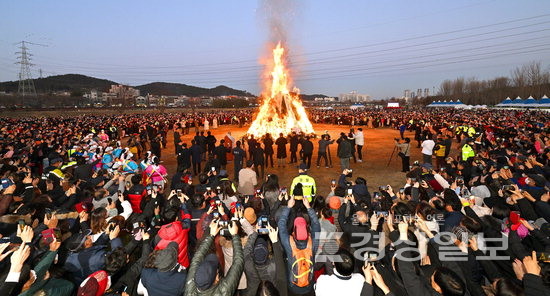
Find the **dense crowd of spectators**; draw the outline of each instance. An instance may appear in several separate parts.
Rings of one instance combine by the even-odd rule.
[[[247,111],[190,114],[122,115],[14,119],[2,118],[0,133],[1,159],[0,236],[0,295],[337,295],[342,292],[351,295],[550,295],[550,193],[550,119],[544,112],[438,110],[310,110],[313,122],[352,126],[354,130],[342,132],[336,140],[325,134],[315,139],[299,133],[235,139],[229,133],[215,139],[216,128],[223,124],[244,125],[249,119]],[[397,189],[385,184],[369,184],[349,167],[352,159],[362,166],[363,129],[387,127],[401,131],[396,140],[396,151],[403,161],[403,186]],[[317,192],[316,180],[307,173],[315,165],[331,166],[328,145],[336,145],[342,173],[334,177],[329,192]],[[299,169],[288,166],[284,173],[298,174],[291,184],[280,184],[277,174],[264,175],[264,166],[274,166],[273,154],[279,167],[287,167],[287,156]],[[173,157],[162,152],[167,145],[175,145],[177,169],[169,172],[161,161]],[[421,149],[422,159],[410,163],[410,150]],[[193,135],[191,143],[183,140],[185,133]],[[311,162],[317,141],[317,162]],[[233,175],[228,174],[227,163],[233,163]],[[173,133],[174,143],[167,142],[169,133]]]

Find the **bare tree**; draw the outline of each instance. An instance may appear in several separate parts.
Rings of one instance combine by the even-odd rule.
[[[453,84],[451,80],[444,80],[441,84],[439,90],[439,95],[444,96],[450,96],[452,92],[452,84]]]
[[[525,67],[519,67],[519,66],[512,70],[512,78],[513,86],[522,88],[522,87],[526,86],[528,79],[527,80],[527,75],[525,72]]]
[[[463,95],[465,87],[465,81],[463,77],[461,77],[454,80],[452,86],[452,93],[453,97],[458,98]]]

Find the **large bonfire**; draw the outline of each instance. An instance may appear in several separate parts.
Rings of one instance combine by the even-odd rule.
[[[248,130],[248,134],[260,137],[268,133],[277,137],[281,133],[286,135],[293,131],[300,131],[307,134],[311,134],[315,132],[299,97],[299,89],[294,87],[292,91],[289,90],[291,81],[290,76],[285,64],[286,60],[285,49],[279,42],[273,50],[273,59],[268,64],[267,69],[269,73],[268,77],[265,82],[261,105],[255,119]]]

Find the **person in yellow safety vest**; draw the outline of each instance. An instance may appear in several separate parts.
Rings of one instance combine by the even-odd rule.
[[[459,134],[461,130],[461,126],[456,126],[455,129],[455,134]]]
[[[231,189],[235,192],[237,192],[237,188],[234,183],[230,181],[227,175],[227,171],[225,170],[220,170],[220,173],[218,174],[219,178],[220,176],[219,183],[223,183],[221,182],[226,181],[230,182],[231,186]]]
[[[474,142],[474,141],[472,138],[468,138],[466,144],[463,145],[461,149],[461,156],[463,161],[467,161],[469,158],[474,157],[475,157],[475,152],[473,148]]]
[[[71,161],[66,164],[61,166],[60,170],[62,171],[70,167],[78,165],[77,164],[77,162],[75,161]]]
[[[50,166],[44,169],[44,172],[42,178],[44,179],[48,179],[54,181],[54,184],[59,184],[59,181],[64,179],[65,177],[64,173],[60,170],[63,164],[63,159],[59,158],[55,158],[51,160],[50,161]]]
[[[316,185],[315,181],[313,177],[307,175],[307,164],[303,163],[299,167],[299,176],[295,177],[292,182],[289,194],[293,197],[295,197],[294,190],[298,184],[301,184],[302,190],[302,196],[311,202],[316,191]]]
[[[437,142],[433,150],[436,157],[436,170],[438,170],[443,166],[445,165],[446,147],[442,136],[440,134],[437,139]]]
[[[473,137],[476,133],[476,131],[474,127],[469,127],[467,133],[469,137]]]
[[[68,149],[67,152],[67,157],[70,158],[76,151],[76,149]]]

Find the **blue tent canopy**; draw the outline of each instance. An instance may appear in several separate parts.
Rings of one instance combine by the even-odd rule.
[[[527,105],[537,104],[537,102],[531,95],[530,97],[526,99],[523,103]]]
[[[505,100],[495,106],[502,107],[522,107],[529,108],[546,107],[550,107],[550,98],[549,98],[545,95],[539,100],[536,99],[531,96],[524,100],[519,97],[519,96],[515,99],[513,100],[508,97]]]

